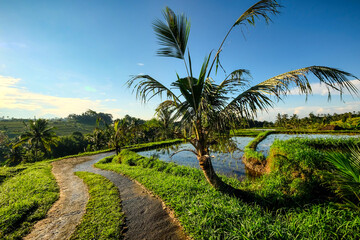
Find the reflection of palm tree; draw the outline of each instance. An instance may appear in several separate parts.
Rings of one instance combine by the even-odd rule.
[[[162,108],[171,107],[176,107],[176,114],[180,119],[181,124],[188,129],[187,135],[191,144],[195,147],[196,156],[208,182],[216,188],[227,187],[216,174],[213,168],[209,152],[209,147],[213,138],[218,137],[215,133],[223,133],[235,122],[240,122],[243,117],[249,118],[254,117],[259,110],[266,110],[273,106],[275,102],[270,96],[271,95],[277,100],[288,93],[293,86],[298,87],[301,93],[307,95],[312,92],[311,86],[306,75],[311,73],[325,85],[329,92],[333,89],[342,91],[346,89],[352,92],[356,92],[356,88],[348,81],[347,77],[355,77],[348,73],[334,68],[315,66],[303,68],[285,73],[269,79],[249,88],[247,85],[248,81],[246,77],[250,74],[248,70],[242,69],[235,70],[224,79],[220,84],[216,84],[211,75],[214,66],[216,74],[219,65],[222,69],[220,62],[220,56],[224,42],[235,27],[250,24],[254,25],[256,20],[263,18],[267,22],[271,21],[269,14],[278,14],[279,6],[275,0],[262,0],[255,4],[242,14],[232,26],[222,42],[211,63],[210,64],[211,52],[205,59],[198,77],[194,77],[190,54],[186,49],[190,28],[190,24],[184,15],[178,16],[170,9],[166,8],[163,13],[165,21],[156,20],[154,24],[154,29],[162,47],[157,54],[161,56],[179,58],[184,62],[187,76],[183,78],[177,76],[177,80],[172,83],[173,88],[179,90],[180,94],[174,92],[149,75],[137,75],[128,81],[128,86],[134,88],[138,97],[145,102],[157,95],[166,95],[168,100],[161,103]]]
[[[29,144],[31,149],[35,154],[35,160],[39,160],[37,158],[39,152],[46,153],[51,151],[51,146],[52,144],[56,145],[56,140],[58,139],[56,135],[53,131],[54,127],[49,127],[47,120],[43,119],[39,119],[34,121],[30,120],[28,125],[26,125],[27,131],[20,136],[19,140],[13,147],[14,151],[18,146],[25,144]]]

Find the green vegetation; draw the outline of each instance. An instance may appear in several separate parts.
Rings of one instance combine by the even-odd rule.
[[[74,132],[81,132],[82,134],[86,134],[91,132],[95,129],[95,124],[93,125],[82,124],[77,122],[73,120],[66,119],[62,119],[60,120],[55,119],[53,120],[49,120],[49,126],[52,126],[56,128],[54,128],[54,132],[59,136],[65,136],[70,135]],[[30,120],[28,119],[10,119],[8,120],[0,120],[0,130],[1,130],[5,131],[7,135],[11,138],[17,137],[18,136],[22,134],[24,130],[24,122],[28,122]]]
[[[357,112],[350,112],[339,114],[335,113],[331,115],[329,114],[320,114],[316,115],[311,112],[308,117],[300,118],[295,114],[288,116],[288,114],[282,114],[278,113],[276,120],[272,127],[287,129],[293,129],[316,130],[328,130],[332,131],[337,130],[360,130],[360,112],[355,113]]]
[[[296,138],[285,141],[275,140],[271,147],[267,160],[270,170],[270,174],[264,175],[262,179],[262,184],[267,186],[270,182],[274,192],[277,192],[277,195],[286,196],[297,199],[312,199],[314,195],[320,198],[329,198],[334,197],[334,192],[327,189],[332,185],[334,180],[329,173],[334,168],[325,160],[330,151],[343,151],[350,145],[360,145],[360,139],[298,139]]]
[[[14,166],[20,163],[33,162],[45,159],[57,158],[70,155],[75,155],[82,152],[86,152],[102,150],[112,148],[119,152],[121,148],[125,146],[162,140],[167,140],[167,137],[174,136],[174,118],[167,112],[163,111],[158,114],[159,120],[153,119],[146,121],[126,115],[123,119],[117,119],[112,125],[112,118],[110,114],[99,113],[89,110],[81,115],[73,114],[66,119],[62,120],[49,120],[39,119],[34,121],[30,119],[28,123],[16,120],[6,120],[0,121],[0,125],[3,123],[14,123],[18,122],[22,128],[19,138],[9,138],[6,131],[0,131],[0,165]],[[90,131],[85,135],[79,131],[72,132],[71,135],[57,137],[54,133],[56,130],[55,123],[70,123],[76,121],[84,122],[75,124],[83,124],[95,121],[96,125],[91,126]],[[67,129],[72,129],[70,125]]]
[[[336,193],[342,198],[344,198],[346,202],[345,206],[355,209],[360,212],[360,149],[359,144],[357,148],[353,146],[349,148],[351,154],[347,154],[339,152],[328,154],[326,160],[332,164],[336,168],[332,171],[331,176],[334,180],[334,183],[331,187],[335,189]]]
[[[72,240],[79,239],[122,239],[122,234],[124,223],[124,216],[121,210],[121,203],[117,187],[103,176],[92,173],[84,172],[76,172],[75,174],[84,180],[88,187],[90,198],[86,208],[86,212],[82,219],[81,223],[77,227],[71,238]]]
[[[14,144],[12,148],[14,149],[24,145],[27,149],[25,157],[27,162],[33,162],[41,160],[51,152],[51,145],[54,144],[56,145],[56,140],[58,139],[56,135],[53,131],[53,127],[49,127],[47,120],[43,119],[39,119],[34,121],[30,120],[28,125],[26,125],[26,131],[20,135],[19,140]]]
[[[253,198],[251,203],[224,193],[217,191],[209,185],[200,170],[165,162],[152,158],[142,157],[128,150],[123,150],[119,155],[122,164],[118,164],[109,157],[96,164],[99,168],[116,171],[135,179],[164,200],[166,204],[174,210],[177,217],[188,234],[195,239],[336,239],[340,238],[355,239],[360,238],[360,213],[340,209],[330,201],[314,202],[305,199],[297,198],[289,202],[287,194],[276,188],[278,178],[260,178],[254,181],[247,180],[243,182],[221,176],[225,182],[252,194]]]
[[[357,93],[357,89],[348,78],[357,78],[351,74],[335,68],[320,66],[310,66],[281,74],[248,88],[250,71],[245,69],[236,69],[228,75],[221,64],[220,57],[223,50],[223,46],[233,29],[247,25],[255,25],[258,21],[263,20],[267,23],[271,22],[271,17],[278,14],[281,6],[274,0],[261,0],[244,12],[232,25],[212,58],[212,51],[207,55],[200,69],[198,77],[194,75],[190,52],[187,47],[190,31],[190,23],[184,14],[177,15],[167,6],[163,11],[164,21],[158,19],[153,23],[153,28],[161,46],[157,53],[160,56],[180,59],[184,64],[186,75],[182,76],[176,75],[176,81],[172,82],[171,87],[167,87],[157,80],[148,75],[138,75],[128,80],[128,87],[133,89],[139,99],[146,102],[156,96],[166,95],[167,99],[160,104],[158,109],[171,110],[176,117],[180,119],[183,137],[189,141],[195,149],[194,153],[204,174],[210,185],[217,189],[227,190],[231,187],[227,185],[216,174],[212,165],[209,149],[212,142],[221,142],[229,136],[229,131],[243,124],[244,118],[252,118],[260,111],[266,110],[274,106],[277,100],[281,100],[283,96],[288,94],[294,87],[298,88],[300,93],[307,96],[312,90],[307,75],[312,75],[325,84],[330,99],[332,89],[341,92],[346,89],[350,94]],[[224,71],[226,76],[221,83],[217,84],[214,79],[218,78],[217,71],[219,66]]]
[[[51,172],[51,162],[67,158],[97,154],[110,151],[110,149],[92,152],[87,152],[75,155],[49,160],[33,163],[20,164],[14,167],[0,167],[0,239],[20,239],[27,234],[35,222],[45,217],[47,212],[59,196],[59,190],[54,177]],[[110,186],[104,184],[102,186]]]
[[[5,180],[14,176],[22,171],[26,169],[26,167],[25,166],[19,165],[20,166],[12,167],[0,167],[0,184],[5,181]]]
[[[234,129],[236,130],[231,130],[231,135],[236,136],[254,137],[255,137],[262,132],[266,130],[261,130],[245,129]]]
[[[253,159],[257,161],[262,162],[264,159],[265,161],[265,156],[261,153],[256,151],[256,148],[258,144],[270,134],[272,134],[277,133],[274,131],[266,131],[258,134],[257,137],[250,142],[249,143],[244,149],[244,157],[248,159],[252,158]]]
[[[140,144],[132,145],[125,147],[128,149],[130,149],[135,152],[144,151],[153,149],[160,148],[173,145],[176,144],[183,143],[184,141],[185,140],[177,139],[172,139],[174,140],[169,140],[156,142],[152,142]]]
[[[45,217],[46,214],[52,205],[59,197],[59,191],[55,180],[51,172],[51,164],[44,162],[37,163],[22,165],[15,168],[1,168],[1,174],[6,176],[5,180],[0,186],[0,239],[19,239],[28,233],[35,222]]]

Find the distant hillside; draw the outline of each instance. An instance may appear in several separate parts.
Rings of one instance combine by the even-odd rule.
[[[63,119],[59,120],[49,120],[49,125],[55,127],[55,131],[58,136],[62,136],[71,135],[72,133],[77,131],[82,133],[83,134],[91,133],[94,129],[96,125],[94,124],[87,124],[79,123],[74,120],[68,119]],[[0,120],[0,131],[3,131],[11,138],[19,136],[24,131],[25,127],[23,123],[23,122],[28,123],[29,119],[11,119],[7,120]]]

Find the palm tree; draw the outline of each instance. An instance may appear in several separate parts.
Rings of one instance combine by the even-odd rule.
[[[160,132],[161,136],[164,140],[167,139],[174,137],[174,131],[175,133],[174,124],[176,119],[176,115],[174,113],[176,109],[177,108],[165,108],[161,106],[160,106],[154,111],[156,111],[156,115],[160,124]]]
[[[120,153],[121,147],[125,145],[128,139],[128,136],[131,130],[128,125],[125,118],[121,120],[119,120],[119,119],[114,122],[113,129],[110,140],[110,145],[113,147],[115,147],[116,155],[117,155]]]
[[[330,187],[334,189],[339,196],[344,199],[346,204],[343,206],[353,208],[360,212],[360,147],[355,145],[353,146],[348,146],[350,154],[346,153],[338,152],[328,153],[325,158],[334,168],[329,175],[331,183]]]
[[[28,125],[25,124],[27,131],[19,136],[19,140],[13,147],[14,151],[18,146],[25,144],[29,144],[30,148],[35,154],[35,161],[38,160],[36,155],[40,152],[44,153],[51,152],[51,146],[52,144],[56,146],[57,144],[56,142],[58,138],[53,130],[55,127],[48,127],[48,121],[44,119],[39,119],[34,121],[30,120]]]
[[[215,66],[215,76],[219,65],[222,69],[220,61],[220,55],[224,43],[233,29],[238,26],[243,26],[247,24],[254,25],[257,20],[264,19],[267,23],[271,21],[270,16],[278,14],[280,6],[275,0],[261,0],[252,6],[241,15],[231,27],[211,61],[211,53],[206,56],[198,77],[194,76],[190,53],[187,47],[187,43],[190,31],[190,24],[185,15],[176,15],[170,8],[166,7],[163,12],[165,21],[157,20],[152,24],[161,47],[157,53],[159,56],[179,58],[183,61],[188,76],[182,78],[177,75],[177,80],[171,84],[172,88],[167,87],[157,80],[148,75],[137,75],[128,80],[128,87],[136,91],[137,98],[145,102],[156,96],[166,95],[167,99],[160,104],[161,108],[174,107],[181,124],[186,129],[186,137],[196,150],[191,150],[196,156],[202,170],[208,182],[217,189],[227,189],[227,185],[218,177],[213,168],[209,150],[210,143],[221,133],[229,130],[233,122],[240,122],[244,118],[253,118],[258,111],[265,111],[274,106],[274,103],[288,93],[292,87],[298,87],[301,93],[307,95],[313,91],[306,75],[313,74],[327,88],[330,100],[330,90],[338,90],[342,94],[345,89],[355,94],[357,90],[347,77],[356,78],[349,73],[333,68],[321,66],[311,66],[284,73],[266,80],[249,88],[247,78],[251,73],[245,69],[237,69],[230,73],[223,81],[218,84],[213,80],[212,73]]]

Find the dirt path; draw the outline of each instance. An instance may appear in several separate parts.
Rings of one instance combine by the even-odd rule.
[[[53,167],[52,171],[60,188],[60,198],[52,207],[47,214],[46,218],[36,223],[31,233],[23,239],[30,240],[68,239],[74,231],[76,226],[80,221],[85,212],[85,208],[88,201],[88,193],[86,185],[84,184],[82,180],[73,174],[73,170],[74,166],[80,163],[98,158],[99,154],[95,156],[88,156],[66,159],[52,163]]]
[[[52,171],[60,188],[60,198],[52,207],[49,211],[46,218],[36,223],[32,231],[23,239],[30,240],[69,239],[85,212],[85,208],[88,201],[88,193],[87,188],[81,179],[73,174],[74,171],[87,171],[96,173],[104,176],[114,183],[119,189],[122,202],[122,207],[126,217],[126,224],[127,230],[125,234],[125,239],[133,240],[148,239],[154,240],[157,239],[187,239],[178,223],[172,219],[163,207],[161,200],[152,196],[138,184],[119,174],[109,171],[100,170],[92,167],[93,164],[112,153],[103,153],[105,154],[66,159],[52,163],[53,167]]]
[[[76,166],[74,171],[87,171],[102,175],[114,183],[119,188],[122,204],[122,208],[125,214],[126,220],[125,224],[127,228],[125,235],[125,240],[139,240],[143,239],[154,240],[160,240],[165,239],[178,240],[187,239],[180,226],[169,214],[164,207],[165,207],[160,199],[150,195],[148,191],[138,184],[124,176],[111,171],[107,171],[91,167],[99,160],[94,160],[85,162]]]

